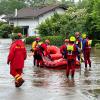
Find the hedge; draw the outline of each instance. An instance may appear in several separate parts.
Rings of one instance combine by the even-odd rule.
[[[94,45],[98,43],[100,44],[100,40],[93,40],[92,42],[92,46],[96,46]]]
[[[43,42],[47,39],[51,40],[50,41],[50,44],[52,45],[56,45],[59,46],[63,44],[64,42],[65,37],[61,36],[44,36],[46,37],[41,37],[41,41]],[[28,37],[25,39],[25,43],[28,44],[33,44],[31,43],[35,40],[36,36],[30,36],[31,37]]]
[[[97,49],[100,49],[100,43],[96,43],[95,46]]]
[[[30,36],[26,38],[25,38],[24,42],[27,44],[33,44],[31,43],[35,40],[36,36]]]
[[[65,38],[66,37],[60,36],[46,36],[42,38],[43,43],[46,39],[49,39],[50,40],[50,44],[53,45],[61,46],[64,42]]]

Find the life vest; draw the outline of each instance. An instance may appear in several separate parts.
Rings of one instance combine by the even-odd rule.
[[[35,50],[37,45],[39,44],[35,41],[32,43],[32,49]]]
[[[68,44],[67,47],[67,57],[68,59],[72,59],[76,58],[75,50],[76,52],[75,48],[75,44]]]
[[[92,40],[88,40],[88,46],[91,46],[92,42]]]
[[[86,48],[87,49],[91,49],[92,40],[87,39]]]
[[[39,46],[44,42],[38,42],[34,41],[32,44],[32,49],[35,50],[37,46]]]

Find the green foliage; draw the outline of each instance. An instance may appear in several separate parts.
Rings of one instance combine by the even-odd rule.
[[[6,14],[13,13],[16,8],[19,9],[23,8],[24,7],[33,7],[33,8],[45,6],[49,4],[55,4],[59,1],[55,0],[0,0],[0,14]]]
[[[22,28],[17,26],[15,27],[14,27],[12,32],[15,33],[22,33]]]
[[[44,36],[46,37],[42,37],[42,39],[43,43],[46,39],[49,39],[50,40],[50,44],[53,45],[61,46],[64,42],[65,38],[66,37],[61,36]]]
[[[95,46],[97,49],[100,49],[100,43],[96,43]]]
[[[49,39],[50,40],[50,44],[53,45],[61,46],[63,44],[65,37],[61,36],[43,36],[45,37],[41,37],[41,41],[43,42],[47,39]],[[33,44],[31,43],[35,40],[36,36],[29,36],[31,37],[27,37],[25,40],[25,43],[28,44]]]
[[[96,30],[100,32],[100,0],[94,0],[93,10],[91,14],[94,22],[95,24],[95,26]]]
[[[90,34],[92,34],[92,37],[95,39],[100,39],[100,0],[82,0],[82,2],[79,2],[77,6],[78,9],[83,8],[87,9],[88,16],[87,19],[85,26],[86,26],[86,31]]]
[[[62,17],[56,13],[55,12],[54,16],[51,17],[51,19],[46,19],[46,21],[45,22],[40,24],[40,25],[37,29],[39,30],[39,34],[42,36],[48,36],[53,35],[51,36],[55,35],[59,35],[58,34],[60,26],[59,19]]]
[[[6,14],[13,13],[16,8],[19,9],[24,8],[22,7],[26,7],[25,1],[24,3],[22,0],[1,0],[0,3],[0,14]]]
[[[31,43],[35,40],[36,36],[30,36],[26,38],[25,38],[24,42],[27,44],[33,44]]]
[[[43,36],[47,35],[46,36],[52,35],[53,36],[54,36],[56,32],[57,35],[62,35],[60,34],[64,35],[68,32],[73,33],[77,31],[80,31],[81,32],[86,30],[85,24],[87,19],[88,14],[87,13],[86,9],[78,9],[74,7],[69,7],[65,14],[63,15],[58,15],[57,13],[53,14],[55,15],[50,18],[52,19],[47,19],[44,23],[40,24],[39,28],[38,26],[39,33]]]
[[[96,44],[100,44],[100,40],[93,40],[92,42],[92,46],[95,46]]]
[[[4,24],[0,26],[0,30],[2,34],[3,39],[4,38],[8,38],[9,34],[13,33],[12,32],[12,28],[13,30],[12,26],[11,26],[7,24]]]

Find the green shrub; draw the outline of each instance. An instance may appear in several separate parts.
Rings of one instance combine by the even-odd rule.
[[[33,44],[31,43],[35,40],[36,36],[30,36],[26,38],[25,38],[24,42],[27,44]]]
[[[51,40],[50,41],[51,46],[52,45],[56,45],[59,46],[63,44],[65,37],[61,36],[44,36],[46,37],[41,37],[41,41],[43,41],[43,42],[47,39]],[[25,43],[28,44],[30,44],[35,40],[36,36],[31,36],[29,37],[28,37],[25,39]]]
[[[22,28],[17,26],[13,28],[13,33],[22,33]]]
[[[51,46],[52,45],[61,46],[63,44],[65,37],[61,36],[46,36],[42,38],[43,43],[46,39],[49,39],[50,41]]]
[[[96,43],[95,46],[97,49],[100,49],[100,43]]]
[[[4,38],[8,38],[9,34],[13,33],[12,32],[12,26],[11,26],[7,24],[4,24],[0,26],[1,36]]]
[[[93,40],[92,42],[92,46],[96,46],[94,45],[99,43],[100,45],[100,40]]]

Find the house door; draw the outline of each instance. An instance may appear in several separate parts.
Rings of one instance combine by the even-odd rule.
[[[23,31],[23,35],[28,36],[28,32],[29,26],[24,26],[22,27]]]

